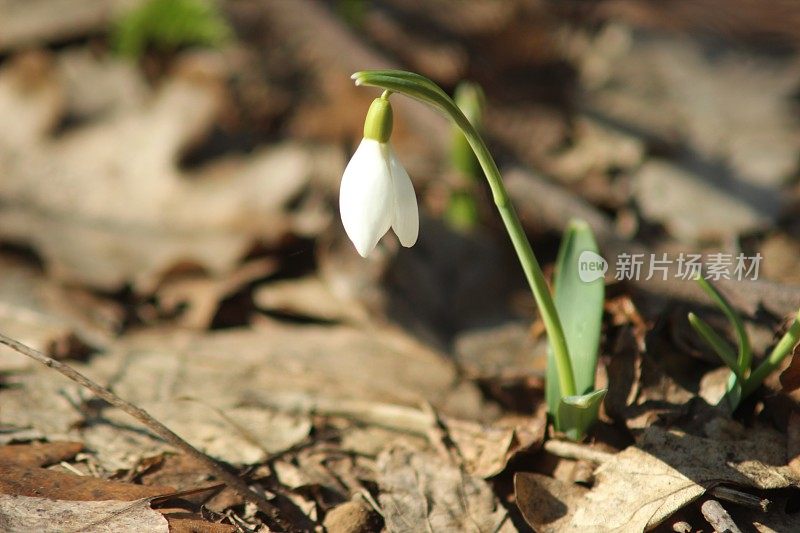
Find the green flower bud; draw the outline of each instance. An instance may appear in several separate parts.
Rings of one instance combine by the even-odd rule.
[[[391,135],[393,124],[393,114],[391,105],[388,99],[388,95],[384,94],[380,98],[376,98],[372,103],[367,114],[364,125],[364,138],[378,141],[380,143],[387,143]]]

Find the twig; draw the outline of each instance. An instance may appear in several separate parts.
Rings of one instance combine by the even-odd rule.
[[[766,499],[728,487],[719,485],[709,489],[708,494],[718,499],[727,501],[739,505],[762,511],[767,512],[770,504],[770,500]]]
[[[243,498],[255,504],[259,510],[263,512],[283,527],[287,527],[279,514],[279,510],[267,501],[265,497],[251,489],[242,479],[228,471],[223,465],[194,447],[142,409],[120,398],[110,391],[92,381],[68,365],[51,358],[32,348],[0,333],[0,343],[40,363],[57,371],[71,380],[88,389],[102,399],[133,417],[150,429],[157,435],[176,448],[201,462],[221,480]]]
[[[727,512],[717,500],[708,500],[701,505],[701,511],[704,517],[713,528],[716,533],[741,533],[741,531]]]
[[[554,439],[545,442],[543,445],[544,450],[558,457],[577,460],[583,460],[598,464],[601,464],[611,459],[615,454],[595,449],[584,445],[572,442]]]

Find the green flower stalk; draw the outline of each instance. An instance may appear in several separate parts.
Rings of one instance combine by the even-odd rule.
[[[605,391],[578,390],[567,340],[559,313],[541,269],[510,199],[497,166],[479,132],[453,100],[435,82],[415,73],[393,70],[359,71],[352,76],[357,85],[370,86],[394,93],[402,94],[430,105],[441,112],[459,128],[474,154],[490,187],[493,200],[500,214],[544,322],[552,354],[558,386],[558,405],[549,405],[550,414],[554,417],[558,429],[575,439],[581,438],[589,425],[594,422]],[[389,229],[386,220],[402,218],[407,208],[398,209],[379,221],[373,215],[357,213],[358,206],[348,198],[348,215],[352,231],[348,228],[348,235],[370,235],[362,240],[372,245],[374,235],[381,235]],[[377,188],[376,183],[386,182],[384,167],[374,158],[375,163],[366,164],[362,161],[358,164],[365,188],[375,191],[370,198],[377,198],[390,208],[391,184]],[[375,205],[365,205],[361,208],[366,213],[373,209]],[[589,360],[596,359],[596,347]],[[586,369],[581,369],[582,376],[587,373]],[[375,173],[366,170],[374,167]],[[374,223],[365,223],[374,219]]]

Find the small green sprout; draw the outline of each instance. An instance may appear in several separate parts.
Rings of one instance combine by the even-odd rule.
[[[452,129],[452,138],[450,154],[451,164],[455,171],[458,180],[449,198],[444,218],[454,229],[465,231],[471,231],[478,223],[478,208],[474,192],[476,184],[482,177],[482,171],[479,163],[467,139],[461,130],[455,124]],[[456,88],[453,100],[468,120],[479,133],[482,129],[483,113],[485,99],[483,91],[477,83],[466,81],[462,81]]]
[[[373,106],[387,106],[392,93],[402,94],[432,106],[451,120],[463,135],[474,154],[488,183],[494,201],[519,260],[546,329],[550,350],[548,374],[548,407],[557,429],[572,439],[582,439],[590,425],[596,421],[606,390],[594,391],[594,380],[604,295],[602,273],[588,282],[580,279],[580,263],[583,253],[595,258],[597,247],[588,224],[579,221],[572,223],[566,231],[559,255],[555,283],[555,301],[510,199],[497,166],[478,130],[452,98],[431,80],[415,73],[395,70],[359,71],[352,76],[357,85],[381,88],[385,93],[373,103],[367,118],[370,124]],[[372,127],[365,127],[365,137],[345,170],[340,191],[340,210],[344,227],[359,253],[366,257],[391,227],[404,246],[412,246],[417,238],[418,224],[416,200],[408,176],[399,163],[390,144],[391,129],[387,115],[383,117],[381,135],[375,135]]]
[[[463,81],[457,85],[454,94],[454,101],[470,123],[481,133],[483,127],[483,116],[485,105],[485,98],[483,90],[476,82]],[[476,181],[482,177],[481,167],[467,139],[459,128],[453,127],[453,138],[451,146],[451,160],[454,168],[471,181]]]
[[[739,406],[740,402],[755,391],[769,374],[778,368],[783,360],[800,341],[800,312],[799,310],[787,331],[770,353],[753,371],[751,368],[753,357],[750,341],[741,318],[722,294],[704,278],[699,277],[696,281],[728,319],[734,330],[737,340],[737,349],[735,350],[704,321],[694,313],[688,313],[688,320],[690,324],[700,336],[732,371],[726,387],[726,393],[720,401],[721,405],[733,411]]]
[[[162,52],[171,52],[185,46],[195,46],[217,47],[225,43],[233,33],[213,0],[150,0],[125,14],[117,21],[112,29],[111,39],[113,48],[121,55],[137,58],[142,56],[148,47],[152,47]]]

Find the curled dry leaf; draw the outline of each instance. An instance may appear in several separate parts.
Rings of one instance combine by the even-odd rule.
[[[545,433],[546,421],[544,409],[540,409],[535,417],[510,417],[489,425],[453,419],[443,420],[449,437],[455,445],[466,472],[472,475],[488,478],[495,476],[503,471],[511,457],[522,451],[528,451],[541,445]]]
[[[194,273],[172,277],[159,286],[157,293],[160,310],[168,314],[180,312],[177,322],[179,326],[197,329],[205,329],[210,326],[218,310],[222,300],[232,295],[256,280],[274,273],[278,268],[277,261],[269,259],[256,259],[235,267],[228,275],[211,277],[198,273]]]

